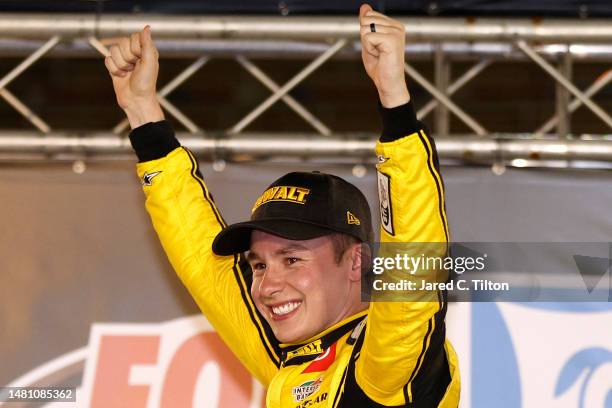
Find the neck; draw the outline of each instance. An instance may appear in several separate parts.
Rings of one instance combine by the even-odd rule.
[[[346,303],[338,317],[332,325],[337,323],[355,314],[365,310],[369,307],[369,302],[361,302],[361,284],[358,280],[358,282],[353,282],[350,287],[347,296],[345,297]]]

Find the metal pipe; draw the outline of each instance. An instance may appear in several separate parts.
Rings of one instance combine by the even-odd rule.
[[[181,132],[177,135],[184,146],[199,154],[214,155],[232,155],[237,154],[258,157],[292,156],[296,157],[321,156],[363,159],[361,158],[372,156],[376,138],[374,134],[338,134],[326,137],[314,134],[290,133],[274,136],[263,133],[252,133],[242,134],[240,138],[221,139],[217,137],[204,139],[199,135]],[[478,136],[455,136],[435,139],[440,158],[467,161],[493,161],[502,156],[506,160],[522,159],[527,160],[574,160],[612,162],[612,140],[569,140],[547,139],[520,139],[518,135],[498,135],[493,139],[484,139]],[[38,153],[56,154],[63,153],[111,154],[118,153],[131,153],[131,147],[128,139],[101,133],[75,136],[74,134],[54,133],[44,137],[32,132],[13,132],[8,134],[0,134],[0,154],[15,153],[25,154]]]
[[[6,88],[9,84],[48,52],[59,43],[61,37],[56,35],[48,40],[8,73],[0,80],[0,96],[4,99],[29,121],[43,133],[48,133],[51,127],[35,114],[22,102]]]
[[[321,134],[327,136],[331,134],[331,130],[301,104],[292,97],[291,95],[285,94],[281,99],[294,111]],[[236,59],[239,64],[272,92],[278,92],[281,87],[253,63],[243,56],[238,55]]]
[[[199,127],[178,109],[175,105],[170,102],[163,96],[159,93],[157,93],[158,101],[162,108],[163,108],[173,116],[187,129],[192,133],[196,133],[200,132]],[[92,36],[88,39],[89,44],[101,54],[105,57],[111,54],[110,53],[109,49],[99,40],[96,37]],[[115,127],[114,131],[121,127],[121,123]]]
[[[555,105],[557,121],[557,136],[560,138],[567,138],[571,131],[571,115],[568,111],[567,107],[571,100],[571,96],[567,89],[562,84],[556,83],[555,101]],[[568,82],[572,83],[573,69],[571,54],[568,52],[561,56],[558,65],[558,71]]]
[[[204,54],[214,57],[233,57],[238,54],[250,58],[274,58],[301,59],[313,57],[325,51],[329,47],[328,43],[308,41],[259,40],[203,39],[188,38],[177,40],[156,38],[156,46],[163,58],[197,58]],[[497,58],[510,61],[524,61],[529,59],[511,44],[496,42],[443,42],[442,47],[445,54],[454,60],[476,60],[482,58]],[[612,45],[600,44],[571,44],[568,51],[576,61],[608,62],[612,60]],[[97,57],[87,40],[75,37],[72,41],[61,42],[46,55],[52,58]],[[0,38],[0,56],[9,57],[23,57],[27,56],[43,45],[43,41],[36,39]],[[406,45],[406,54],[409,60],[430,60],[434,52],[436,43],[411,43]],[[544,44],[533,47],[539,55],[552,60],[558,57],[566,46],[558,44]],[[345,47],[337,54],[337,58],[355,59],[361,57],[361,44],[355,40],[350,46]]]
[[[229,134],[235,134],[240,132],[266,110],[306,78],[334,55],[346,45],[347,41],[343,39],[337,41],[323,53],[310,63],[284,85],[237,123],[234,127],[229,130]]]
[[[58,43],[61,37],[57,35],[55,35],[47,41],[43,45],[30,55],[12,70],[3,77],[0,81],[0,89],[4,88],[33,64]]]
[[[14,95],[7,89],[0,88],[0,96],[4,99],[23,116],[38,129],[44,134],[49,133],[51,129],[49,125],[38,116]]]
[[[437,90],[435,86],[433,85],[415,69],[409,64],[405,62],[405,72],[420,85],[424,88],[435,98],[444,105],[468,126],[478,135],[483,136],[487,134],[487,130],[468,114],[464,111],[445,95]]]
[[[166,97],[179,86],[183,83],[193,75],[203,66],[209,61],[209,57],[205,56],[201,56],[167,84],[159,91],[159,95]]]
[[[245,38],[322,39],[337,37],[358,39],[359,27],[354,16],[313,17],[251,16],[213,16],[109,14],[101,16],[78,14],[3,13],[0,17],[0,37],[16,37],[39,38],[57,34],[68,37],[81,37],[85,35],[122,36],[141,29],[150,23],[157,38]],[[425,41],[440,41],[444,40],[461,41],[515,41],[519,39],[542,42],[560,41],[565,43],[578,41],[608,43],[612,40],[612,27],[607,20],[550,19],[484,18],[475,19],[461,18],[399,18],[405,26],[409,40]]]
[[[578,99],[590,109],[612,129],[612,118],[600,107],[578,89],[569,81],[533,50],[526,42],[521,40],[516,43],[519,48],[537,64]]]
[[[451,67],[443,51],[441,44],[439,44],[436,48],[434,55],[434,81],[437,91],[441,94],[447,96],[447,90],[450,79],[450,75]],[[435,134],[442,136],[446,136],[449,134],[450,124],[450,118],[448,110],[444,104],[439,104],[436,108],[434,124]]]
[[[612,81],[612,69],[609,69],[600,76],[584,91],[584,95],[590,98],[592,97],[602,89],[610,82]],[[537,135],[541,135],[546,133],[553,129],[557,125],[558,121],[558,117],[556,116],[551,117],[547,122],[534,132]],[[574,98],[568,107],[568,112],[572,113],[578,109],[582,104],[582,103],[578,98]]]
[[[205,56],[201,56],[167,84],[158,92],[158,96],[165,98],[178,87],[193,75],[203,66],[209,61],[209,57]],[[113,128],[113,134],[119,134],[128,128],[130,122],[126,119],[124,119]]]
[[[165,98],[158,96],[158,100],[161,107],[173,116],[189,131],[194,134],[202,132],[202,130],[192,121],[178,109],[175,105],[170,102]]]
[[[451,96],[469,82],[476,77],[487,67],[493,62],[490,60],[482,60],[470,68],[452,83],[448,87],[446,90],[447,95]],[[422,119],[428,114],[438,105],[438,102],[434,97],[417,112],[417,118]]]

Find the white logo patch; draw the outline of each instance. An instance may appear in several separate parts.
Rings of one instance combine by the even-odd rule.
[[[145,172],[142,179],[142,185],[145,186],[151,186],[152,184],[152,179],[161,173],[163,171],[157,171],[155,172],[149,173]]]
[[[293,387],[292,391],[294,402],[300,402],[312,395],[319,390],[322,382],[322,376],[314,380],[307,381],[300,385],[295,387]]]
[[[377,157],[377,161],[379,165],[380,164],[384,163],[389,160],[389,158],[382,155],[378,155]]]
[[[385,231],[391,235],[394,235],[393,217],[391,204],[390,177],[379,171],[377,172],[378,190],[380,206],[381,225]]]

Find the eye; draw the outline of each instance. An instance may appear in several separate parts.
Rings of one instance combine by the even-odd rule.
[[[252,269],[255,271],[261,271],[265,269],[266,268],[266,264],[264,263],[255,263],[252,265]]]
[[[291,265],[296,263],[301,260],[300,259],[295,257],[287,257],[286,260],[287,264]]]

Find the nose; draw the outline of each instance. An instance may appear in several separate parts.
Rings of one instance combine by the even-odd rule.
[[[276,294],[281,292],[285,284],[284,280],[280,271],[273,267],[269,266],[266,271],[260,282],[259,287],[260,292],[263,297],[268,298],[272,297]]]

